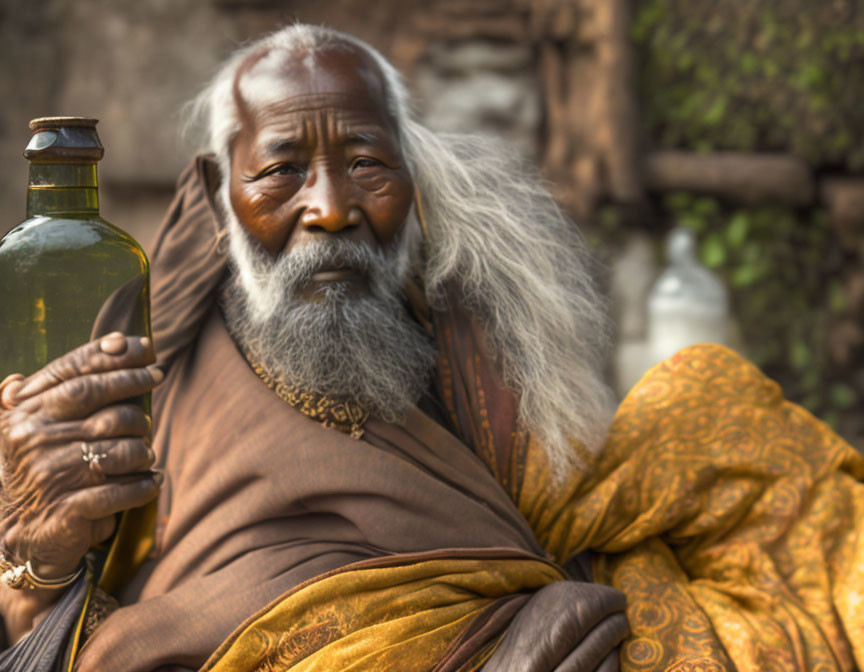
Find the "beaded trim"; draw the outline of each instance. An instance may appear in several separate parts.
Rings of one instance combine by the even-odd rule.
[[[347,434],[353,439],[361,439],[364,434],[364,425],[369,417],[369,412],[353,401],[338,401],[322,395],[302,391],[296,387],[274,379],[266,371],[247,351],[245,357],[255,373],[281,399],[307,417],[320,423],[325,426]]]
[[[95,586],[85,618],[83,629],[84,638],[88,639],[107,618],[119,608],[119,600]]]

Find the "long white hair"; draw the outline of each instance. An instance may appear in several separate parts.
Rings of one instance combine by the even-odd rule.
[[[412,119],[408,93],[397,71],[375,49],[356,38],[325,28],[295,23],[236,51],[190,106],[190,118],[201,120],[206,130],[206,150],[215,153],[226,178],[230,167],[230,143],[240,124],[233,95],[233,82],[240,66],[251,54],[276,49],[289,54],[334,48],[358,48],[370,56],[382,71],[388,108],[396,123],[402,150],[410,168],[422,205],[425,225],[422,235],[416,210],[409,219],[403,259],[422,280],[430,305],[441,306],[445,284],[460,287],[467,306],[479,315],[493,348],[503,363],[505,382],[518,392],[520,421],[539,439],[559,474],[579,464],[579,455],[570,442],[577,439],[592,453],[601,449],[614,408],[614,397],[602,378],[610,339],[605,303],[595,290],[593,263],[578,228],[561,211],[538,176],[515,155],[494,142],[475,135],[436,134]],[[422,243],[426,254],[418,253]]]

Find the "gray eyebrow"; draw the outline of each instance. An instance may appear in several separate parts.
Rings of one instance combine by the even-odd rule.
[[[282,138],[266,144],[264,148],[267,155],[277,154],[297,148],[301,144],[300,137],[288,137],[286,138]]]
[[[368,132],[354,132],[346,140],[346,144],[372,144],[381,141],[381,137],[377,134]]]

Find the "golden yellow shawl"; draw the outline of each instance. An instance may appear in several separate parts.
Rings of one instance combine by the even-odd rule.
[[[864,484],[864,459],[825,425],[798,406],[784,400],[778,386],[733,352],[717,346],[698,346],[682,352],[651,370],[626,398],[617,413],[606,448],[593,470],[550,494],[541,460],[531,458],[519,505],[543,545],[560,559],[584,547],[603,552],[595,566],[596,579],[622,590],[627,596],[632,635],[622,648],[623,670],[851,670],[864,665]]]
[[[799,407],[783,400],[779,387],[738,355],[720,346],[692,347],[652,369],[624,400],[615,417],[606,448],[592,466],[557,486],[549,474],[542,451],[529,440],[519,469],[518,506],[543,546],[560,564],[583,549],[596,549],[595,578],[625,592],[632,635],[621,647],[622,670],[851,670],[864,664],[864,484],[864,459],[826,426]],[[205,670],[431,670],[488,605],[504,595],[535,590],[563,576],[546,562],[523,558],[422,560],[389,567],[351,566],[304,584],[248,620],[212,657]],[[488,647],[459,669],[476,669],[488,653]]]

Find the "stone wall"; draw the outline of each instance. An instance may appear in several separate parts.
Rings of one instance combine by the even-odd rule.
[[[859,92],[863,89],[864,16],[858,0],[812,3],[807,0],[729,0],[730,10],[718,12],[716,0],[179,0],[0,0],[0,93],[5,104],[0,109],[0,234],[23,218],[27,165],[20,154],[28,139],[27,120],[50,114],[95,115],[106,151],[101,171],[104,215],[148,245],[173,192],[174,179],[196,149],[180,137],[181,110],[235,46],[295,19],[326,24],[368,40],[396,64],[416,95],[418,115],[436,130],[496,133],[540,165],[561,205],[580,221],[612,272],[603,281],[611,291],[620,335],[633,340],[645,333],[644,300],[657,269],[660,237],[675,223],[692,227],[701,235],[703,257],[733,286],[747,353],[783,382],[792,396],[835,422],[850,437],[864,437],[864,419],[856,411],[864,399],[864,168]],[[767,321],[779,327],[753,331]]]
[[[583,216],[610,190],[626,199],[638,194],[627,149],[628,123],[627,87],[618,87],[607,61],[621,60],[612,44],[622,42],[625,30],[605,8],[615,4],[562,0],[401,0],[377,0],[373,3],[352,0],[139,0],[134,2],[51,0],[0,0],[0,54],[9,66],[0,80],[6,103],[0,113],[0,151],[8,159],[0,164],[0,207],[5,216],[0,231],[5,231],[23,216],[26,162],[18,158],[28,139],[27,120],[50,114],[96,116],[106,153],[101,169],[104,216],[136,234],[146,246],[171,194],[174,179],[195,149],[180,137],[181,111],[233,47],[294,19],[330,25],[366,39],[394,61],[416,93],[418,113],[430,126],[443,130],[493,133],[512,143],[525,155],[543,163],[563,204]]]

